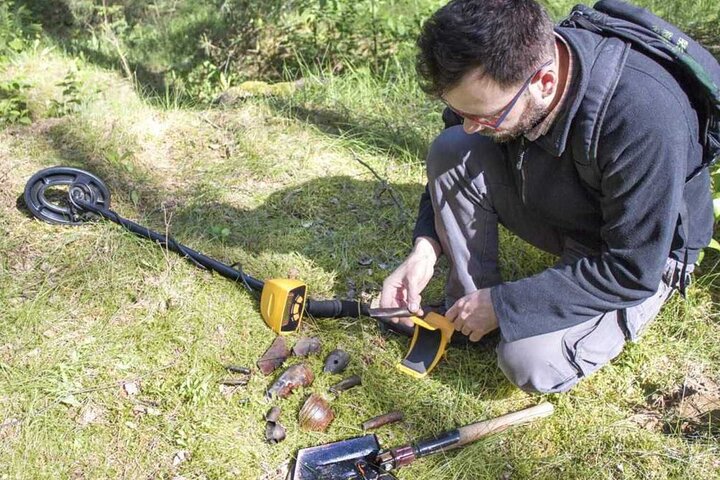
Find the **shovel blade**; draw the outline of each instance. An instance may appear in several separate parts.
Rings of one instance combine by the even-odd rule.
[[[360,473],[356,467],[358,461],[373,461],[380,451],[380,446],[376,435],[372,434],[328,444],[301,449],[298,453],[292,475],[290,480],[349,480],[361,478]]]

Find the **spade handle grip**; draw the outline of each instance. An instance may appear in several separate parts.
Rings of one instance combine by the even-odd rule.
[[[527,423],[534,420],[550,416],[554,409],[551,403],[544,402],[536,406],[488,420],[478,422],[459,428],[460,440],[453,448],[468,444],[486,436],[501,432],[511,427]]]

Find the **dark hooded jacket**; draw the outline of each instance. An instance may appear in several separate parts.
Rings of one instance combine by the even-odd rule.
[[[596,59],[602,37],[588,31],[558,27],[555,31],[564,38],[572,50],[574,70],[561,111],[547,134],[532,142],[520,138],[505,145],[509,163],[524,152],[523,170],[515,176],[517,191],[529,209],[568,238],[600,253],[566,265],[557,265],[531,277],[500,284],[491,289],[492,301],[503,338],[512,341],[573,326],[603,313],[639,304],[657,290],[668,257],[693,263],[712,237],[713,215],[709,171],[705,169],[688,183],[685,179],[700,166],[702,157],[697,114],[680,85],[663,67],[639,52],[630,52],[602,122],[597,153],[598,184],[590,185],[578,176],[579,152],[573,150],[573,136],[581,134],[576,114],[596,93],[589,71]],[[414,236],[438,237],[434,231],[432,206],[427,192],[422,198]],[[688,239],[680,225],[683,205],[687,211]]]

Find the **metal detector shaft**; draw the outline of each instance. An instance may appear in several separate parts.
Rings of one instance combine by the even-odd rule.
[[[249,288],[257,292],[261,291],[265,283],[243,272],[209,257],[175,241],[172,237],[158,233],[134,222],[119,216],[115,211],[99,208],[94,205],[79,199],[74,199],[75,203],[81,208],[97,214],[122,226],[136,235],[150,239],[156,242],[170,250],[186,257],[198,265],[213,271],[228,279],[245,284]]]
[[[120,225],[136,235],[153,240],[168,249],[189,259],[198,266],[214,271],[224,277],[234,281],[242,283],[252,290],[259,293],[263,290],[264,282],[228,265],[218,261],[181,244],[168,235],[164,235],[122,217],[114,211],[98,207],[79,198],[74,198],[73,201],[81,208],[91,212]],[[306,313],[319,318],[340,318],[344,317],[357,318],[364,316],[372,316],[366,304],[345,300],[306,300]],[[393,323],[386,318],[380,316],[375,318],[392,330],[410,337],[413,333],[413,327]]]

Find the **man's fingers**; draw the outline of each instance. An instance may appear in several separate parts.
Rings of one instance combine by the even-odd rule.
[[[410,318],[404,317],[405,318],[400,318],[400,323],[404,324],[406,326],[410,327],[414,327],[415,325],[415,324]]]
[[[420,307],[421,301],[421,296],[414,282],[408,282],[407,289],[407,307],[409,311],[418,315],[423,315]]]
[[[458,309],[455,305],[453,305],[445,312],[444,316],[449,319],[449,320],[454,322],[456,318]]]
[[[472,342],[476,342],[480,340],[484,335],[480,332],[479,331],[475,331],[470,334],[469,339]]]

